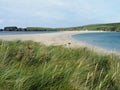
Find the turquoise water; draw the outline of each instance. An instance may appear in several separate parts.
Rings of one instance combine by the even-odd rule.
[[[82,41],[82,42],[90,44],[104,49],[109,50],[120,52],[120,32],[99,32],[95,33],[87,33],[81,34],[73,35],[73,38],[79,40],[77,41]]]
[[[15,35],[28,34],[41,34],[48,33],[59,32],[57,31],[0,31],[0,36],[3,35]]]

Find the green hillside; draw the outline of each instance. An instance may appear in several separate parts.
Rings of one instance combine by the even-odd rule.
[[[48,30],[71,30],[69,31],[73,30],[71,31],[76,30],[97,30],[110,31],[120,31],[120,23],[111,23],[107,24],[94,24],[81,26],[75,27],[61,28],[49,28],[35,27],[29,27],[25,28],[29,31],[34,30],[38,31],[41,30],[47,31]]]
[[[111,23],[109,24],[94,24],[81,26],[77,27],[65,28],[61,28],[62,30],[97,30],[110,31],[120,31],[120,23]],[[60,28],[59,28],[59,29],[60,29]]]
[[[109,24],[99,24],[87,25],[82,27],[83,30],[87,29],[90,30],[98,30],[111,31],[120,31],[120,23],[111,23]],[[78,26],[78,28],[79,28],[79,27]],[[81,30],[81,27],[80,28]]]
[[[3,28],[5,29],[0,29],[0,31],[57,31],[55,30],[60,31],[67,31],[82,30],[93,30],[91,31],[96,30],[111,31],[120,31],[120,23],[109,23],[107,24],[94,24],[81,26],[75,27],[60,28],[56,28],[42,27],[30,27],[22,28],[18,28],[15,26],[9,26]]]
[[[26,29],[29,31],[53,31],[54,29],[55,28],[51,28],[39,27],[27,27]]]

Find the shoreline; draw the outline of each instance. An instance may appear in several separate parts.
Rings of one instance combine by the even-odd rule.
[[[61,31],[59,32],[48,33],[40,34],[30,34],[14,35],[6,35],[0,36],[0,40],[4,40],[9,41],[19,40],[23,41],[30,40],[37,42],[39,42],[48,46],[51,45],[62,45],[62,46],[75,48],[78,47],[76,48],[83,47],[87,47],[87,48],[96,52],[99,52],[107,54],[113,53],[118,54],[117,52],[110,51],[104,50],[106,49],[99,48],[99,47],[84,43],[81,41],[79,41],[73,38],[72,35],[87,33],[91,33],[102,32],[100,31]]]
[[[23,34],[19,35],[21,34],[17,35],[6,35],[0,36],[0,39],[3,40],[11,41],[16,40],[20,40],[24,41],[27,40],[31,40],[36,42],[40,42],[46,45],[63,45],[71,42],[71,44],[73,47],[79,44],[80,45],[84,43],[78,41],[73,38],[72,39],[72,35],[79,34],[88,33],[101,32],[99,31],[61,31],[59,32],[48,33],[38,34]],[[72,43],[73,42],[75,43]]]

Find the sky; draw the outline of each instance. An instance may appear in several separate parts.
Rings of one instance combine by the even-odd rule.
[[[120,0],[0,0],[0,28],[2,28],[6,26],[10,26],[27,27],[68,27],[80,26],[89,24],[108,23],[120,22]]]

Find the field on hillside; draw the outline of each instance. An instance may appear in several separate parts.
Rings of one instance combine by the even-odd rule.
[[[0,31],[72,31],[79,30],[77,31],[83,30],[98,31],[98,30],[107,31],[115,31],[119,32],[120,30],[120,23],[109,23],[107,24],[93,24],[81,26],[71,27],[56,28],[41,27],[33,27],[19,28],[15,26],[8,26],[3,28],[5,29],[0,29]]]
[[[96,30],[110,31],[120,31],[120,23],[110,23],[106,24],[95,24],[87,25],[76,27],[60,28],[45,28],[35,27],[31,27],[25,28],[30,31],[33,30],[39,31],[40,30],[47,30],[45,31],[50,30],[56,30],[54,31],[59,30],[57,31],[61,30],[59,31],[64,30],[66,31],[67,30],[73,31],[76,30],[90,30],[94,31],[92,30],[98,31]]]
[[[28,41],[23,42],[21,41],[10,41],[12,42],[6,41],[0,41],[0,90],[120,90],[120,61],[119,57],[112,54],[110,55],[105,55],[91,51],[86,48],[66,48],[62,46],[46,46],[36,42]]]

